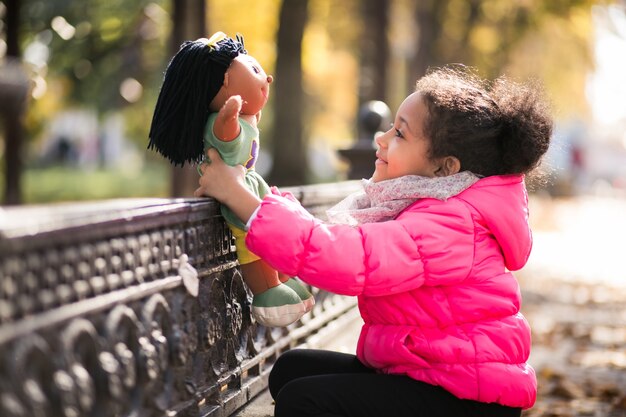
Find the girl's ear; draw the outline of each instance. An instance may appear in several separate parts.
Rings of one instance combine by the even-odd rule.
[[[459,159],[453,156],[445,156],[439,161],[440,165],[435,174],[440,177],[446,176],[453,175],[460,172],[461,164]]]

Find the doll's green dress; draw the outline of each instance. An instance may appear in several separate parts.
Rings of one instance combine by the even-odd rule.
[[[240,134],[234,139],[228,142],[220,140],[213,134],[213,127],[218,113],[211,113],[208,118],[204,138],[204,151],[212,147],[217,149],[225,163],[232,166],[241,165],[246,168],[245,180],[247,187],[261,199],[271,190],[266,181],[254,170],[259,151],[259,129],[241,118],[238,119],[241,129]],[[310,292],[295,279],[291,278],[282,285],[270,289],[254,297],[252,305],[252,312],[256,319],[263,324],[270,326],[281,326],[285,325],[282,317],[292,315],[301,315],[310,310],[314,304],[314,299]],[[260,259],[245,247],[245,234],[246,226],[226,205],[221,205],[221,212],[236,238],[237,251],[239,260],[242,265]],[[301,308],[298,303],[304,306],[302,310],[296,311]]]
[[[241,165],[246,168],[245,182],[248,188],[252,191],[260,198],[269,192],[270,188],[264,179],[256,172],[255,167],[259,152],[259,130],[241,118],[238,119],[241,127],[241,131],[237,138],[227,142],[219,140],[213,133],[213,127],[218,113],[211,113],[207,122],[204,140],[204,147],[205,151],[212,147],[217,149],[224,162],[230,166]],[[222,204],[221,212],[228,223],[245,231],[246,225],[226,206]]]

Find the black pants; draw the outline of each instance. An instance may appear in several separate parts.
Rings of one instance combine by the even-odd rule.
[[[305,417],[309,416],[324,417],[406,417],[520,417],[522,409],[459,399],[440,387],[433,386],[404,376],[379,374],[364,366],[354,355],[320,350],[297,349],[288,351],[279,357],[269,376],[269,390],[275,401],[275,417]]]

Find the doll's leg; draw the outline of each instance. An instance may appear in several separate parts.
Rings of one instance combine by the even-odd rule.
[[[278,272],[257,256],[248,250],[245,244],[246,231],[229,224],[231,230],[235,239],[237,254],[244,280],[254,295],[251,308],[252,315],[261,324],[271,327],[284,327],[298,320],[307,310],[299,295],[289,286],[281,282]]]
[[[260,294],[271,288],[275,287],[282,284],[275,270],[268,265],[260,259],[253,262],[239,265],[246,284],[254,295]]]
[[[299,319],[306,311],[306,307],[296,292],[279,280],[277,272],[261,259],[252,262],[240,265],[244,280],[254,295],[251,310],[254,317],[258,322],[266,326],[275,327],[281,327],[289,325]]]
[[[315,300],[314,297],[308,290],[300,281],[295,278],[282,273],[278,273],[279,278],[281,282],[289,287],[296,292],[303,303],[305,307],[305,312],[310,312],[313,308],[315,304]]]

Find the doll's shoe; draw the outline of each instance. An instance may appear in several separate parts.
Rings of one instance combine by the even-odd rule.
[[[269,327],[284,327],[298,320],[306,311],[305,307],[297,293],[285,284],[281,284],[254,296],[251,309],[252,315],[259,323]]]
[[[306,288],[300,281],[292,277],[282,284],[286,285],[296,292],[305,307],[305,312],[310,312],[313,308],[315,304],[315,300],[314,297]]]

